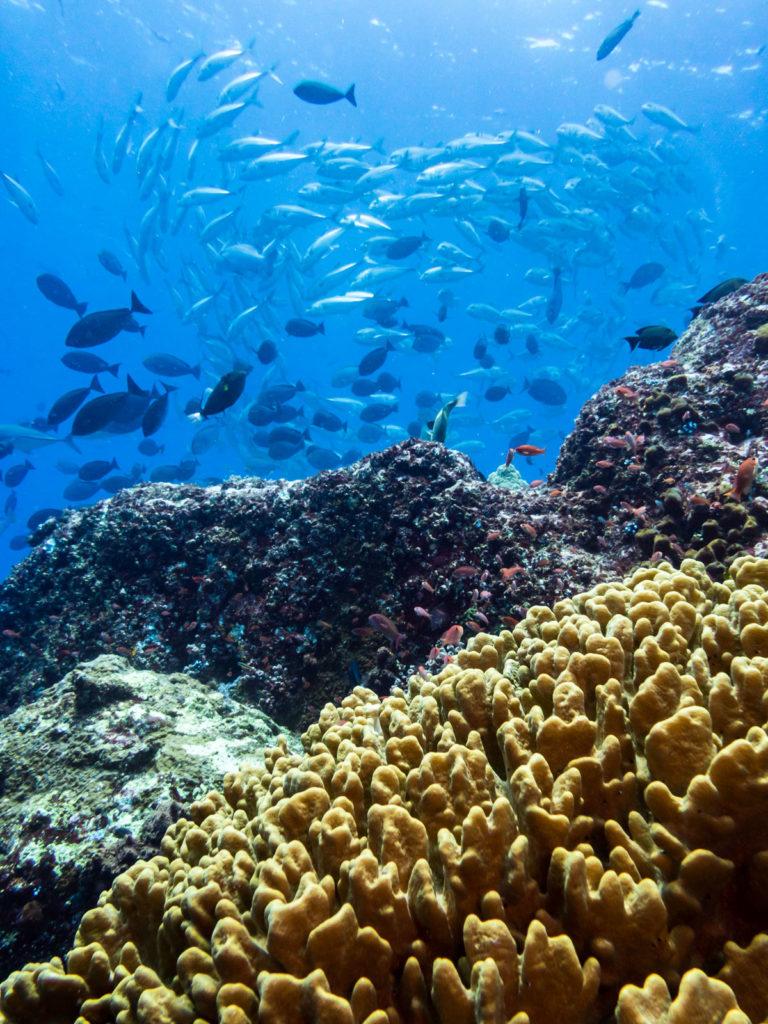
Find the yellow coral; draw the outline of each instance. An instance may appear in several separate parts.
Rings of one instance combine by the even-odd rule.
[[[304,737],[304,756],[291,755],[284,744],[266,753],[265,766],[234,773],[167,831],[160,856],[130,867],[84,918],[66,963],[30,964],[0,985],[0,1023],[29,1024],[257,1024],[594,1024],[614,1016],[619,1024],[756,1024],[768,1017],[768,839],[768,562],[747,556],[735,562],[725,583],[713,583],[696,562],[640,568],[624,583],[607,583],[548,608],[534,607],[512,631],[477,635],[454,662],[382,700],[359,687],[338,708],[328,705]]]

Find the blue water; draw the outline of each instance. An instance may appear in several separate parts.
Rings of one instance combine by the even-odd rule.
[[[332,378],[370,350],[356,339],[358,328],[374,326],[358,312],[323,318],[327,334],[303,340],[263,326],[243,336],[253,349],[267,336],[278,344],[280,360],[265,368],[254,358],[244,397],[223,417],[217,443],[201,458],[193,479],[203,482],[241,472],[295,478],[315,472],[303,453],[284,463],[253,446],[245,413],[265,380],[304,382],[302,429],[318,408],[335,411],[348,423],[345,435],[310,428],[313,441],[345,461],[408,436],[416,418],[415,393],[426,388],[446,398],[468,389],[467,407],[454,413],[447,438],[487,474],[504,460],[511,435],[524,431],[547,452],[518,468],[531,481],[552,469],[560,442],[587,396],[631,364],[665,356],[631,351],[622,337],[644,324],[663,323],[679,331],[686,325],[689,301],[728,276],[750,277],[766,268],[763,256],[768,210],[765,179],[768,20],[761,0],[705,4],[651,0],[618,50],[598,64],[594,54],[603,37],[633,10],[616,2],[458,3],[272,3],[258,19],[239,4],[28,2],[0,0],[2,137],[0,168],[27,188],[39,211],[39,225],[30,224],[0,190],[0,374],[3,424],[43,418],[57,396],[88,381],[59,362],[74,315],[47,302],[34,284],[40,272],[60,275],[90,310],[124,306],[132,287],[152,310],[145,337],[127,332],[93,351],[126,370],[145,388],[156,380],[141,364],[149,352],[170,352],[203,366],[202,380],[178,379],[168,418],[155,440],[166,450],[154,459],[138,454],[141,435],[82,437],[80,457],[63,443],[30,453],[34,468],[17,488],[17,507],[6,514],[0,539],[0,574],[25,554],[8,546],[37,508],[66,506],[61,492],[72,479],[59,465],[115,456],[122,470],[147,478],[155,465],[187,459],[196,426],[183,409],[248,352],[240,343],[229,357],[216,340],[234,311],[267,299],[277,326],[302,312],[291,301],[286,279],[309,294],[322,272],[284,268],[334,221],[302,226],[280,241],[281,261],[271,280],[235,279],[199,241],[200,221],[192,210],[176,234],[159,229],[144,281],[125,242],[157,197],[140,200],[135,151],[147,133],[174,113],[182,129],[177,157],[166,178],[168,228],[186,188],[227,185],[217,154],[224,142],[259,132],[281,140],[298,129],[295,151],[323,139],[377,144],[363,159],[372,167],[403,146],[439,146],[469,133],[532,132],[554,147],[554,165],[523,167],[518,173],[540,179],[568,209],[593,209],[610,241],[610,252],[586,266],[569,242],[556,258],[564,267],[563,310],[551,328],[543,317],[551,286],[525,280],[529,268],[552,269],[553,255],[512,240],[495,244],[482,230],[490,215],[517,222],[517,207],[499,208],[485,196],[496,180],[491,168],[476,174],[478,205],[465,198],[459,215],[480,230],[482,249],[467,241],[449,212],[389,221],[385,210],[372,210],[398,235],[427,233],[430,242],[411,260],[412,274],[369,290],[408,301],[405,319],[442,327],[448,340],[435,355],[395,349],[383,367],[401,380],[397,410],[383,421],[389,432],[372,444],[358,439],[359,412],[327,400],[352,397],[348,387],[333,387]],[[558,125],[589,122],[595,104],[608,104],[633,121],[633,145],[649,153],[660,139],[673,147],[675,163],[630,160],[605,169],[570,157],[557,142]],[[339,210],[304,201],[297,189],[318,177],[314,158],[285,176],[250,184],[243,193],[203,211],[206,219],[239,205],[238,230],[224,240],[267,242],[251,233],[263,210],[277,203],[298,203],[330,216],[366,212],[377,193],[368,193]],[[559,340],[541,341],[538,356],[527,354],[522,336],[503,347],[488,343],[498,378],[461,375],[479,368],[472,348],[495,327],[465,313],[472,302],[509,310],[541,295],[528,323],[532,333],[557,332]],[[229,129],[201,142],[194,179],[186,183],[186,154],[200,119],[217,105],[219,91],[240,73],[274,66],[284,85],[264,79],[258,99]],[[193,70],[172,106],[164,101],[167,75],[184,58],[254,41],[243,57],[209,81],[199,83]],[[617,196],[604,205],[576,197],[572,179],[615,181],[613,173],[645,173],[656,174],[649,196]],[[96,174],[93,155],[100,114],[107,162],[138,90],[144,95],[126,161],[107,186]],[[438,263],[438,243],[451,242],[472,254],[474,273],[461,282],[436,285],[419,280],[419,272]],[[202,296],[180,286],[190,261],[204,272],[218,312],[197,323],[179,320],[172,288],[189,303]],[[356,89],[358,105],[309,106],[292,94],[293,85],[306,77]],[[385,229],[351,227],[322,267],[363,259],[367,239]],[[523,379],[543,376],[559,381],[569,395],[564,406],[542,406],[522,390]],[[701,131],[672,133],[642,117],[640,106],[661,103]],[[620,286],[637,266],[651,260],[666,266],[662,281],[624,296]],[[379,190],[408,196],[423,189],[413,173],[399,169]],[[128,285],[104,271],[95,256],[104,247],[116,253],[128,271]],[[658,306],[651,298],[661,283],[688,286],[689,297]],[[64,197],[50,190],[36,153],[38,146],[62,178]],[[447,286],[454,295],[444,323],[437,324],[438,292]],[[501,402],[485,401],[484,392],[496,382],[511,389]],[[531,193],[528,227],[548,214]],[[16,451],[0,463],[3,472],[26,457]],[[600,143],[582,155],[605,152]]]

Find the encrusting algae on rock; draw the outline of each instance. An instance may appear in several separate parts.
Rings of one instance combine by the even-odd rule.
[[[607,583],[550,607],[534,606],[512,631],[479,635],[435,676],[417,676],[385,699],[359,687],[337,707],[329,704],[303,736],[304,755],[291,754],[283,743],[265,754],[265,765],[228,774],[221,793],[210,793],[164,835],[161,855],[131,866],[83,919],[73,949],[64,960],[29,965],[0,984],[0,1020],[5,1024],[250,1022],[348,1024],[579,1024],[614,1019],[620,1024],[756,1024],[768,1015],[768,700],[768,561],[748,556],[736,560],[720,584],[696,561],[639,568],[625,583]]]

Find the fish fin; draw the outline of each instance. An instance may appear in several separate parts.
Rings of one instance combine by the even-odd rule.
[[[192,374],[195,379],[199,380],[201,372],[201,364],[197,364],[192,367]]]
[[[81,319],[83,317],[87,309],[88,303],[77,303],[75,308],[78,315]]]
[[[146,325],[140,325],[139,328],[139,332],[143,338],[145,335],[146,329]]]
[[[355,107],[357,107],[357,102],[355,96],[355,87],[354,82],[349,88],[345,94],[345,98]]]
[[[65,443],[73,449],[77,454],[82,454],[82,452],[75,442],[71,433],[62,439]]]
[[[426,425],[427,427],[430,431],[434,429],[435,421],[431,420],[432,421],[428,421]]]
[[[303,433],[302,435],[305,440],[312,440],[312,438],[308,428],[306,428]]]
[[[306,387],[305,386],[301,380],[298,380],[295,386],[297,391],[306,391]]]
[[[325,330],[325,325],[322,321],[319,325],[318,329],[318,333],[325,335],[326,331]]]
[[[346,435],[348,427],[348,426],[347,422],[344,422],[343,425],[343,430]]]
[[[465,407],[467,402],[468,396],[468,392],[464,391],[457,396],[456,400],[456,404],[454,408],[461,408]]]
[[[631,351],[634,351],[638,344],[639,339],[635,336],[626,336],[625,340],[629,343]]]
[[[26,459],[25,460],[25,466],[29,471],[29,469],[33,469],[35,468],[28,458]]]
[[[119,468],[119,466],[114,456],[111,462],[110,469],[115,469]]]
[[[622,282],[621,284],[622,294],[626,294],[630,288],[630,283],[628,282]]]
[[[91,380],[90,386],[90,390],[96,391],[104,394],[104,389],[99,380],[97,375],[94,375]]]
[[[130,309],[131,313],[142,313],[147,315],[151,315],[152,311],[144,305],[138,297],[135,292],[131,291],[131,300]]]
[[[178,386],[171,385],[163,381],[162,384],[165,390],[165,394],[167,395],[173,392],[178,390]]]
[[[135,395],[139,395],[143,397],[147,395],[146,391],[140,388],[128,373],[126,376],[126,384],[128,392]]]

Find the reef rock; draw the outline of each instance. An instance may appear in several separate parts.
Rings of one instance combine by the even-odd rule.
[[[209,793],[166,831],[159,855],[131,866],[83,917],[73,948],[64,958],[25,966],[0,983],[0,1024],[135,1022],[321,1024],[642,1024],[755,1024],[768,1018],[768,561],[747,556],[735,560],[722,583],[713,581],[699,561],[641,567],[622,583],[606,580],[588,592],[532,609],[513,630],[479,634],[437,674],[419,674],[383,699],[364,687],[324,710],[302,737],[304,754],[291,754],[283,742],[265,754],[265,766],[228,773],[222,790]]]
[[[132,669],[124,657],[104,656],[78,666],[39,697],[0,720],[0,974],[8,970],[19,958],[49,956],[59,944],[70,942],[77,919],[119,871],[141,857],[156,852],[164,831],[190,804],[245,761],[260,761],[262,748],[277,741],[279,729],[260,712],[182,674],[164,675]]]
[[[486,482],[463,455],[430,442],[410,441],[371,455],[352,467],[289,483],[234,478],[212,488],[163,484],[138,486],[92,508],[69,512],[63,524],[40,528],[34,550],[0,589],[0,699],[9,709],[59,678],[62,669],[105,651],[126,654],[139,666],[230,683],[236,693],[288,726],[306,723],[360,680],[381,694],[421,662],[434,668],[463,628],[465,635],[520,619],[531,604],[550,603],[627,569],[642,558],[699,558],[719,580],[738,552],[765,550],[768,492],[760,477],[768,425],[765,326],[768,322],[768,275],[709,307],[693,322],[668,360],[637,368],[600,389],[581,413],[548,483],[515,491]],[[729,496],[734,475],[748,454],[758,456],[758,470],[750,492]]]

